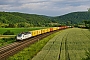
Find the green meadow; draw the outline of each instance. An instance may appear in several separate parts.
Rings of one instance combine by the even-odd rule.
[[[37,30],[42,29],[47,27],[32,27],[28,28],[0,28],[0,35],[4,35],[2,34],[8,30],[11,30],[9,31],[14,32],[15,36],[16,35],[19,33],[27,31]]]

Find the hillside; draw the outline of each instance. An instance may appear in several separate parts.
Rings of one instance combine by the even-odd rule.
[[[67,23],[68,22],[73,24],[77,24],[81,23],[85,20],[90,20],[90,12],[86,11],[87,12],[75,12],[67,14],[60,16],[54,17],[54,20],[59,21],[57,22],[64,23],[62,22]]]
[[[22,13],[16,12],[0,12],[0,27],[24,27],[39,26],[59,26],[61,24],[66,25],[77,24],[82,23],[82,21],[86,20],[90,20],[90,12],[74,12],[60,16],[53,17],[41,15],[33,14]]]
[[[24,25],[35,26],[47,26],[49,22],[50,23],[51,22],[49,17],[41,15],[32,14],[28,14],[15,12],[0,12],[0,22],[6,24],[12,24],[21,25],[22,28]]]

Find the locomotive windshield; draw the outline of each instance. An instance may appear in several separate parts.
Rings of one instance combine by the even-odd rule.
[[[16,35],[19,37],[20,37],[23,35],[21,34]]]

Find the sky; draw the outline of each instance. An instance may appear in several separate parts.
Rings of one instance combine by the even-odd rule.
[[[88,8],[90,8],[90,0],[0,0],[0,11],[13,12],[18,12],[32,14],[44,15],[49,16],[59,16],[73,12],[82,11],[88,11]]]

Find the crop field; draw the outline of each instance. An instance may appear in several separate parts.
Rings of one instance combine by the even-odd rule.
[[[75,59],[80,60],[84,57],[85,57],[85,51],[89,49],[90,47],[90,31],[86,29],[75,29],[71,30],[71,32],[72,33],[68,34],[67,43],[68,51],[70,58],[70,59],[77,60]]]
[[[73,28],[72,29],[68,29],[64,30],[58,35],[55,36],[55,37],[50,40],[49,41],[42,49],[35,57],[34,56],[32,60],[83,60],[81,59],[87,56],[85,55],[86,51],[90,48],[90,31],[87,29]]]

